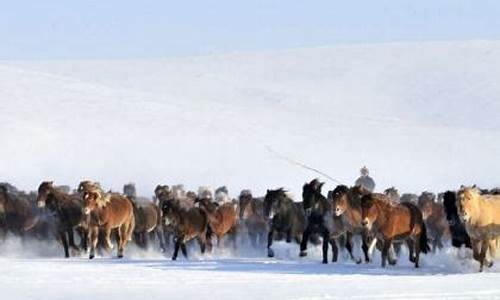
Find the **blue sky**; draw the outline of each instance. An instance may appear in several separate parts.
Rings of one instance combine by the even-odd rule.
[[[232,0],[205,1],[183,0],[174,1],[138,0],[102,0],[96,1],[68,0],[64,1],[42,0],[0,0],[0,59],[35,59],[150,58],[197,55],[225,52],[323,46],[342,44],[405,41],[486,39],[500,39],[500,1],[420,0],[411,1],[399,0],[385,1],[369,0],[365,1],[355,0],[344,1],[324,0],[319,1],[273,0],[260,1]]]

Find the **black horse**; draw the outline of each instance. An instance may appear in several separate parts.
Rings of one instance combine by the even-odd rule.
[[[458,214],[456,203],[456,193],[451,191],[446,191],[443,196],[443,204],[452,237],[452,246],[459,248],[464,245],[468,248],[472,248],[470,237],[467,232],[464,224],[461,220]]]
[[[283,236],[286,238],[286,242],[290,243],[293,239],[300,244],[305,225],[305,216],[299,205],[296,205],[292,199],[288,197],[284,189],[281,188],[276,190],[267,190],[264,200],[264,216],[267,218],[271,218],[271,222],[268,237],[267,250],[268,248],[268,257],[274,257],[274,252],[271,247],[272,245],[275,232],[279,238]]]
[[[324,183],[320,183],[318,179],[314,179],[309,183],[305,183],[303,187],[303,191],[302,195],[303,199],[303,206],[307,219],[307,226],[303,233],[302,240],[300,246],[300,256],[302,257],[307,256],[307,245],[310,238],[311,234],[318,234],[323,238],[322,245],[323,263],[328,263],[328,244],[331,243],[333,257],[332,261],[336,261],[338,257],[338,248],[335,242],[335,240],[330,238],[331,233],[326,220],[327,217],[334,217],[331,213],[331,203],[322,195],[321,190]]]

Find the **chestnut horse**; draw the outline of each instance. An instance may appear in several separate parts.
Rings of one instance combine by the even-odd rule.
[[[187,242],[193,239],[197,239],[200,246],[201,254],[205,253],[206,248],[211,249],[209,221],[207,214],[204,210],[196,207],[188,208],[182,206],[181,201],[166,193],[161,192],[161,189],[157,189],[157,195],[162,212],[163,222],[173,230],[175,243],[174,254],[173,252],[172,260],[177,260],[179,248],[187,259],[186,241]]]
[[[367,194],[361,198],[362,218],[362,223],[365,228],[373,233],[375,237],[381,240],[383,244],[382,253],[382,267],[386,266],[389,250],[393,242],[399,240],[405,240],[409,249],[409,260],[414,263],[417,269],[419,266],[420,253],[427,253],[429,249],[425,224],[423,220],[422,214],[416,205],[407,202],[401,203],[395,203],[390,201],[387,196],[380,194]]]
[[[264,237],[265,237],[267,231],[268,223],[266,219],[263,214],[263,198],[254,198],[250,190],[242,190],[239,197],[239,219],[242,220],[246,230],[250,239],[251,244],[255,249],[258,244],[263,245],[265,241]]]
[[[494,259],[496,252],[496,240],[500,235],[500,195],[481,195],[480,191],[475,187],[462,187],[458,193],[458,211],[461,218],[464,222],[472,243],[473,247],[477,247],[480,266],[479,271],[481,272],[485,263],[489,268],[494,263],[486,261],[486,255],[489,249],[490,256]]]
[[[90,251],[89,258],[92,259],[95,257],[95,249],[97,245],[99,236],[99,229],[102,228],[104,232],[104,239],[106,244],[109,249],[113,248],[110,236],[113,229],[118,229],[118,258],[122,258],[127,243],[131,240],[135,224],[135,221],[132,202],[124,196],[114,193],[105,193],[98,184],[90,184],[87,182],[84,184],[80,184],[84,199],[83,210],[86,215],[89,215],[89,229]]]
[[[87,248],[87,237],[88,225],[87,218],[83,212],[83,204],[80,198],[75,195],[70,195],[67,193],[54,186],[52,181],[46,181],[41,183],[38,189],[37,206],[40,208],[46,208],[56,217],[56,226],[58,235],[63,245],[65,255],[66,259],[70,256],[68,246],[79,252],[80,248],[75,244],[74,237],[74,229],[79,233],[82,247],[86,252]]]
[[[226,235],[230,235],[233,247],[236,247],[236,233],[238,222],[238,216],[236,208],[232,203],[225,203],[220,206],[213,202],[212,202],[210,198],[200,198],[202,199],[197,199],[197,203],[199,203],[199,207],[204,210],[207,215],[210,228],[212,232],[217,238],[217,245],[219,246],[221,242]]]
[[[337,234],[346,233],[346,247],[350,254],[351,258],[357,262],[361,262],[359,259],[355,259],[352,253],[352,235],[360,235],[362,238],[362,249],[364,254],[365,262],[370,262],[370,248],[373,250],[374,246],[368,247],[368,233],[362,225],[362,220],[361,197],[370,193],[359,186],[355,186],[350,188],[344,185],[338,185],[334,190],[329,193],[331,195],[332,201],[333,212],[336,217],[340,218],[341,222],[337,224]],[[391,257],[390,259],[391,263],[393,261]],[[376,239],[372,242],[376,243]]]

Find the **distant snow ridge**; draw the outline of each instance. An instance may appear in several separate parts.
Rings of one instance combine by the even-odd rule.
[[[354,182],[360,167],[367,164],[380,191],[395,185],[401,193],[439,192],[474,183],[489,189],[497,183],[497,177],[500,121],[500,41],[459,41],[372,44],[244,53],[163,60],[0,62],[0,139],[8,142],[0,147],[0,158],[10,158],[2,160],[1,177],[25,190],[34,190],[44,179],[75,187],[83,177],[101,182],[108,189],[121,190],[125,182],[136,182],[138,195],[152,195],[158,182],[181,182],[191,189],[209,183],[214,186],[224,185],[236,195],[244,187],[249,187],[257,195],[264,195],[266,190],[282,186],[300,196],[303,181],[309,181],[317,175],[280,159],[266,151],[266,145],[295,160],[314,167],[348,184]],[[327,181],[324,191],[334,189],[336,183]]]

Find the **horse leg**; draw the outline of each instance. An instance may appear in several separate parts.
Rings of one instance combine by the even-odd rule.
[[[382,252],[381,256],[382,260],[381,264],[383,268],[385,268],[387,263],[388,255],[389,250],[392,244],[392,240],[388,239],[386,239],[385,241],[384,239],[383,245]]]
[[[356,264],[360,264],[361,263],[361,259],[360,258],[356,259],[353,254],[352,237],[353,236],[351,232],[347,232],[346,234],[346,238],[345,245],[346,249],[347,249],[350,256],[350,259],[356,262]]]
[[[66,235],[66,231],[62,230],[60,230],[59,233],[60,238],[63,245],[64,250],[65,254],[65,257],[68,258],[70,257],[69,252],[68,245],[68,241]]]
[[[479,272],[482,272],[486,257],[486,253],[489,246],[489,241],[486,239],[485,239],[481,241],[480,259],[480,267]]]
[[[421,244],[420,239],[420,235],[416,237],[415,238],[415,254],[416,252],[415,261],[415,268],[419,268],[419,263],[421,250],[423,245]],[[425,248],[425,245],[424,246]]]
[[[362,239],[362,250],[365,258],[365,262],[367,263],[370,262],[369,250],[368,241],[368,235],[364,233],[361,235]]]
[[[300,245],[300,251],[299,255],[300,257],[304,257],[307,256],[307,246],[309,238],[310,232],[310,226],[308,225],[306,229],[303,233],[302,238]]]
[[[410,262],[414,263],[416,262],[415,257],[415,243],[411,237],[409,237],[406,241],[409,252],[409,260]]]
[[[486,261],[488,268],[492,267],[493,265],[493,261],[495,258],[496,257],[497,241],[496,239],[491,239],[489,243],[489,250],[491,261]]]
[[[202,235],[199,235],[197,239],[199,244],[201,253],[204,254],[206,250],[206,235],[204,234],[200,234]]]
[[[287,230],[286,233],[286,243],[291,243],[292,241],[292,228],[291,228]]]
[[[181,246],[181,250],[183,255],[186,259],[188,258],[186,245],[183,241],[180,246]]]
[[[90,248],[89,259],[93,259],[95,256],[95,250],[97,246],[99,238],[99,227],[97,226],[93,226],[89,228],[89,236]]]
[[[271,247],[273,243],[273,237],[274,231],[275,230],[271,229],[268,234],[268,244],[267,242],[268,257],[274,257],[274,252]]]
[[[332,248],[332,262],[337,262],[338,258],[338,253],[339,251],[335,238],[330,238],[329,241]]]
[[[107,249],[106,250],[108,251],[113,249],[114,247],[114,246],[111,241],[111,233],[112,229],[110,226],[106,226],[104,229],[104,235],[105,245]]]
[[[175,238],[175,243],[174,252],[172,258],[172,260],[176,260],[178,255],[178,253],[183,237],[181,236]]]
[[[321,227],[323,241],[322,248],[323,259],[322,263],[325,264],[329,263],[328,262],[328,247],[330,236],[329,230],[326,227],[322,226],[322,229]]]
[[[159,242],[160,250],[161,252],[165,252],[166,250],[166,245],[164,239],[164,234],[162,226],[160,225],[161,226],[157,226],[156,230],[155,228],[155,233]]]
[[[126,242],[127,236],[127,226],[124,224],[122,224],[118,229],[118,239],[117,244],[118,242],[117,257],[119,258],[123,258],[124,247]]]
[[[80,248],[75,244],[74,237],[74,233],[73,228],[69,228],[67,232],[68,234],[69,242],[69,246],[74,250],[78,252],[80,251]]]
[[[77,229],[78,234],[80,238],[80,246],[86,253],[88,250],[88,230],[84,228],[81,227]]]
[[[143,245],[146,250],[148,248],[149,240],[149,233],[145,232],[143,234]]]

